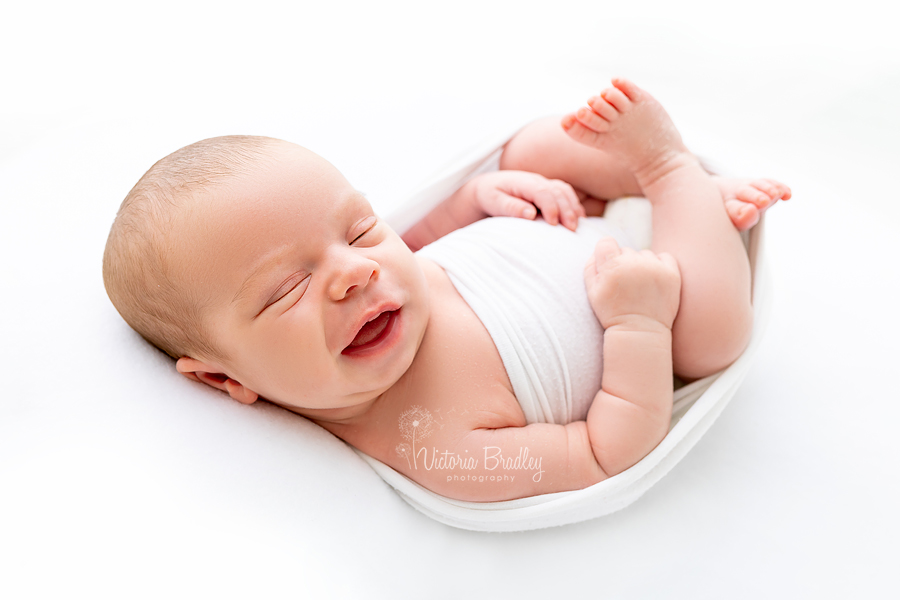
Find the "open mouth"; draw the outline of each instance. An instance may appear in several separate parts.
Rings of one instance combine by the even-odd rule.
[[[364,324],[353,340],[342,352],[342,354],[351,354],[372,348],[378,345],[388,337],[392,330],[395,318],[399,311],[399,310],[382,312],[370,321]]]

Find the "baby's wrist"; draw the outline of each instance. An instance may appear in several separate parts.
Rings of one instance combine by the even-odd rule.
[[[477,212],[481,219],[489,215],[483,205],[484,187],[486,183],[484,180],[486,174],[481,174],[471,179],[465,183],[461,189],[462,194],[461,199],[466,210]]]
[[[451,197],[447,208],[452,219],[457,222],[459,227],[464,226],[489,216],[481,205],[479,197],[481,185],[479,175],[465,182]]]
[[[601,323],[606,331],[624,331],[654,333],[662,333],[670,335],[673,321],[666,318],[634,313],[630,313],[601,319]]]

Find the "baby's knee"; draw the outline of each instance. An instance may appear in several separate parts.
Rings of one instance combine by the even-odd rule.
[[[737,307],[719,319],[712,319],[705,330],[685,341],[679,340],[673,343],[673,365],[675,373],[684,378],[696,379],[708,376],[725,369],[741,356],[749,343],[752,334],[753,324],[752,306],[747,302],[746,306]]]
[[[500,169],[538,172],[548,163],[548,159],[552,158],[556,139],[564,135],[557,117],[547,117],[535,121],[522,128],[504,147],[500,160]]]

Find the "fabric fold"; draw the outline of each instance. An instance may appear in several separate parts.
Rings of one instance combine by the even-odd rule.
[[[451,233],[419,251],[419,255],[432,260],[443,268],[460,294],[481,320],[495,344],[527,422],[564,424],[584,419],[601,382],[603,331],[587,299],[583,276],[584,266],[599,238],[613,236],[622,246],[632,246],[627,234],[598,217],[581,219],[576,233],[558,225],[552,226],[541,219],[533,221],[514,218],[489,218]]]
[[[622,509],[634,502],[672,469],[702,437],[735,394],[748,372],[770,319],[772,302],[771,279],[764,257],[764,214],[759,223],[742,236],[751,262],[754,327],[749,344],[741,356],[725,370],[676,389],[669,433],[654,450],[632,467],[615,476],[584,489],[498,502],[465,502],[437,495],[381,462],[356,450],[357,454],[410,505],[431,518],[456,528],[493,532],[530,530],[569,524],[603,516]],[[507,298],[479,305],[478,293],[497,272],[485,268],[480,274],[472,274],[472,281],[451,275],[451,280],[476,313],[485,315],[496,331],[491,332],[510,377],[521,383],[513,386],[529,422],[565,422],[587,412],[579,395],[582,386],[576,361],[547,340],[557,357],[565,357],[566,365],[539,366],[541,353],[529,347],[534,328],[549,337],[555,323],[539,311],[527,324],[504,309]],[[497,169],[503,146],[518,130],[511,127],[498,132],[437,175],[386,218],[401,234],[475,174]],[[632,239],[645,248],[650,242],[650,210],[645,200],[609,203],[606,212],[608,228],[621,227],[627,234],[619,244],[630,245]],[[503,264],[496,256],[488,262],[478,251],[438,252],[437,247],[425,253],[440,254],[442,266],[449,271],[476,273],[483,263]],[[534,384],[543,377],[541,368],[556,372],[554,387],[567,399],[551,401],[546,386]],[[565,293],[540,278],[547,274],[541,271],[535,279],[545,283],[530,291],[537,294]],[[490,243],[481,252],[496,252],[512,263],[521,259]],[[602,355],[599,362],[592,357],[584,360],[601,364],[590,377],[600,377]],[[518,365],[516,359],[507,362],[509,356],[525,357]],[[594,348],[603,347],[598,335]],[[577,266],[581,277],[584,262]]]

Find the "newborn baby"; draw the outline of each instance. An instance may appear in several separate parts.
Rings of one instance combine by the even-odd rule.
[[[175,358],[177,370],[248,405],[263,398],[313,420],[348,443],[439,494],[460,500],[497,501],[587,487],[633,466],[665,437],[672,413],[673,372],[687,379],[713,374],[739,357],[751,333],[750,267],[738,230],[751,227],[766,207],[791,195],[787,187],[774,181],[720,179],[709,176],[687,150],[666,112],[651,96],[627,80],[618,79],[585,107],[557,122],[542,120],[523,129],[504,148],[500,171],[473,178],[400,238],[331,164],[306,149],[278,140],[240,136],[206,140],[180,150],[152,166],[124,201],[111,230],[104,257],[104,281],[111,300],[127,322],[145,338]],[[578,315],[595,347],[585,348],[579,360],[598,363],[594,374],[560,373],[575,399],[565,411],[528,408],[516,396],[507,352],[473,305],[495,300],[461,289],[465,267],[443,268],[440,263],[454,260],[453,247],[474,249],[475,263],[496,217],[496,227],[548,227],[563,248],[572,241],[570,261],[583,281],[565,310]],[[617,232],[587,221],[602,210],[603,201],[625,195],[644,195],[653,206],[653,250],[635,251],[616,242]],[[505,260],[515,263],[514,248]]]

